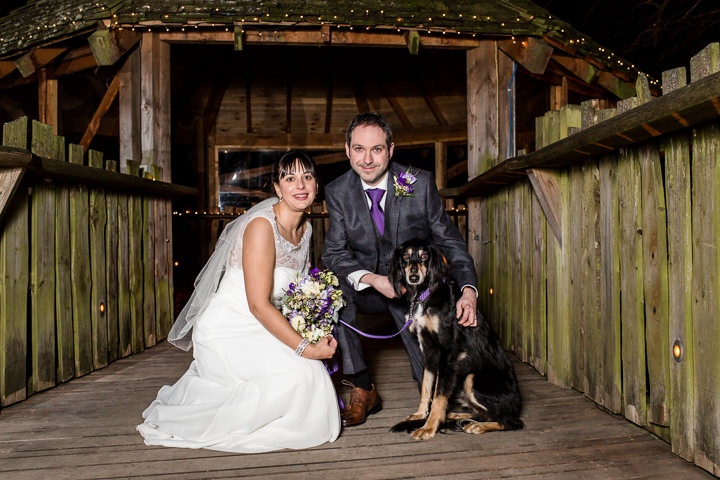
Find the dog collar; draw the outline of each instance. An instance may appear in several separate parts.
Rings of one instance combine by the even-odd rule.
[[[429,288],[424,291],[417,297],[417,301],[420,303],[425,301],[430,295],[431,291],[430,288]]]

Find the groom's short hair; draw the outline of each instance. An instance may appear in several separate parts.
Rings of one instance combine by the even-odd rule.
[[[346,142],[348,146],[350,146],[352,133],[357,126],[367,125],[380,127],[384,132],[386,137],[386,145],[389,150],[393,142],[393,138],[392,131],[386,119],[379,114],[374,112],[369,112],[356,115],[351,121],[346,131]]]

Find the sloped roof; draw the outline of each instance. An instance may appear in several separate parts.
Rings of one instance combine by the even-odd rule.
[[[159,29],[185,28],[214,29],[240,25],[245,29],[286,28],[329,24],[349,28],[417,30],[439,35],[477,36],[542,36],[569,50],[573,54],[591,59],[629,79],[634,79],[638,72],[630,63],[617,56],[542,8],[526,0],[458,0],[452,1],[382,0],[187,0],[183,1],[151,0],[31,0],[0,20],[0,57],[13,57],[33,47],[95,27],[100,20],[110,26],[140,26]]]

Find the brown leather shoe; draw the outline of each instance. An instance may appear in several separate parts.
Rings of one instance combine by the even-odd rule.
[[[368,415],[379,412],[382,408],[382,401],[374,385],[370,391],[355,386],[351,383],[343,380],[343,383],[352,387],[350,397],[350,401],[341,414],[343,426],[348,427],[364,424]]]

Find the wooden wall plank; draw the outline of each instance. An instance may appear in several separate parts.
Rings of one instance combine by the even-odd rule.
[[[140,107],[141,103],[140,92],[140,50],[136,49],[129,56],[118,73],[119,79],[118,97],[119,101],[119,160],[118,171],[125,171],[127,159],[138,162],[142,159],[140,128]]]
[[[670,383],[669,404],[671,445],[674,452],[690,462],[694,462],[695,422],[694,400],[696,385],[694,371],[694,349],[692,307],[693,264],[692,259],[693,253],[691,200],[690,138],[686,132],[665,139],[660,145],[665,154],[665,176],[668,235],[668,279],[669,291],[668,312],[670,353],[677,341],[680,349],[678,358],[671,357],[669,368]],[[684,67],[662,72],[662,92],[666,94],[686,85],[686,71]]]
[[[30,230],[30,294],[30,360],[31,370],[28,385],[28,394],[32,394],[54,386],[56,373],[55,358],[56,352],[55,339],[55,223],[54,186],[50,184],[38,184],[32,187]],[[50,157],[57,153],[52,127],[33,120],[32,129],[31,152],[39,156]]]
[[[153,347],[157,342],[156,321],[156,309],[155,294],[156,290],[155,271],[156,227],[155,222],[156,216],[155,209],[156,201],[150,197],[144,197],[140,199],[142,215],[141,214],[142,256],[142,269],[141,273],[142,285],[142,309],[143,311],[142,320],[145,348]]]
[[[642,204],[643,275],[645,306],[645,328],[649,390],[648,421],[656,425],[666,426],[670,423],[667,403],[669,358],[668,320],[667,247],[667,232],[664,188],[660,160],[656,145],[652,144],[640,145],[638,152],[641,166]]]
[[[117,232],[118,244],[118,256],[117,260],[118,276],[117,304],[118,312],[118,350],[121,358],[132,354],[132,340],[133,336],[132,317],[132,302],[130,284],[130,244],[129,199],[129,195],[120,193],[117,200],[118,210]],[[122,173],[127,173],[127,162],[132,160],[126,160]]]
[[[108,365],[108,328],[106,312],[107,297],[106,256],[106,240],[105,236],[107,225],[107,207],[104,188],[89,188],[89,242],[91,277],[92,283],[90,304],[93,353],[93,365],[95,369]],[[88,149],[88,166],[103,169],[103,153]]]
[[[641,426],[646,425],[647,420],[645,332],[643,287],[642,240],[640,166],[637,152],[633,149],[621,149],[618,165],[618,180],[620,268],[622,335],[623,407],[626,418]]]
[[[547,238],[550,231],[540,203],[537,197],[531,194],[531,221],[532,227],[526,240],[531,243],[531,254],[529,260],[531,264],[531,284],[529,306],[532,316],[533,328],[531,362],[535,369],[542,374],[547,374],[547,291],[547,243],[555,241]]]
[[[75,374],[72,293],[72,281],[71,252],[70,213],[70,186],[58,184],[55,189],[55,302],[55,328],[57,364],[56,369],[56,381],[60,383],[72,379]],[[56,158],[65,162],[67,157],[64,137],[57,137]]]
[[[89,207],[88,188],[83,185],[72,185],[70,189],[70,218],[71,270],[73,317],[75,369],[75,376],[82,376],[93,370],[91,299],[91,286],[88,280],[91,275],[91,268],[89,251]],[[82,146],[71,144],[69,148],[69,159],[71,163],[82,164],[84,152]]]
[[[621,323],[620,310],[620,278],[618,206],[617,172],[618,166],[617,155],[603,156],[599,161],[600,211],[599,232],[600,260],[599,323],[595,326],[602,341],[598,346],[596,363],[598,370],[598,384],[594,391],[593,398],[606,408],[614,413],[621,413],[622,409]]]
[[[165,339],[174,322],[172,276],[173,265],[172,244],[172,222],[171,213],[172,205],[170,200],[156,199],[155,204],[155,274],[156,284],[155,288],[156,302],[156,317],[157,341]]]
[[[107,345],[108,361],[112,362],[120,358],[119,341],[118,298],[119,287],[118,280],[118,246],[119,242],[118,227],[118,193],[114,191],[107,191],[106,196],[106,228],[105,237],[106,243],[105,247],[106,251],[106,279],[107,293],[105,305],[105,313],[107,325]],[[112,160],[105,160],[105,169],[111,171],[117,171],[117,162]]]
[[[587,265],[583,261],[584,247],[582,234],[583,218],[583,187],[584,173],[581,165],[569,169],[568,179],[569,195],[569,235],[566,243],[563,235],[564,242],[563,253],[568,256],[569,274],[569,284],[570,288],[567,293],[570,298],[569,302],[568,331],[570,335],[570,350],[568,359],[570,372],[570,385],[577,390],[583,392],[585,391],[584,378],[584,363],[585,359],[584,348],[585,341],[583,280]]]
[[[693,280],[692,284],[693,300],[692,305],[694,360],[695,378],[700,379],[696,384],[695,395],[695,418],[702,419],[695,424],[695,463],[716,475],[720,475],[720,446],[717,441],[717,433],[720,429],[720,352],[716,342],[720,335],[720,285],[718,285],[720,264],[719,252],[720,248],[720,211],[717,207],[720,203],[720,125],[714,124],[694,130],[692,146],[692,236],[693,240],[692,263]]]
[[[142,255],[143,229],[142,198],[131,194],[128,198],[127,216],[128,220],[128,253],[129,301],[132,353],[137,353],[145,349],[144,340],[143,309],[144,294],[143,289],[143,270]],[[127,160],[127,174],[139,176],[139,165],[135,162]]]

